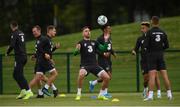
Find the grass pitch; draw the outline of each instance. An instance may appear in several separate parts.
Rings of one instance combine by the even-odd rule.
[[[75,96],[75,94],[66,94],[66,97],[58,97],[56,98],[46,97],[43,99],[38,99],[34,97],[28,100],[19,100],[15,99],[16,95],[1,95],[0,98],[0,106],[180,106],[180,92],[174,92],[173,95],[174,95],[174,99],[170,101],[167,99],[166,94],[167,93],[162,93],[162,97],[161,99],[157,99],[155,95],[153,101],[144,102],[142,97],[141,94],[142,93],[113,93],[113,98],[118,98],[119,100],[119,102],[112,102],[112,98],[108,101],[103,101],[95,99],[92,99],[91,96],[97,95],[97,93],[93,93],[91,94],[87,93],[83,93],[81,100],[79,101],[74,100]]]

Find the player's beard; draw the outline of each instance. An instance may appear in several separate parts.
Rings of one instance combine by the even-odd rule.
[[[90,36],[84,36],[85,39],[90,39]]]

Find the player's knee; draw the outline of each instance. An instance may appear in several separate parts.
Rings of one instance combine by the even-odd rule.
[[[79,71],[79,77],[83,78],[87,73],[86,70],[82,69]]]
[[[84,76],[84,73],[79,73],[79,78],[84,78],[85,74]]]
[[[56,77],[58,76],[58,72],[56,71],[54,74],[55,78]]]
[[[104,80],[102,81],[109,81],[110,80],[110,76],[104,71],[101,72],[97,75]]]
[[[112,75],[111,74],[108,74],[111,81]]]
[[[53,73],[53,74],[56,78],[58,76],[58,72],[55,70]]]
[[[110,76],[109,75],[105,75],[104,78],[105,81],[109,81],[110,80]]]
[[[107,81],[109,81],[111,79],[109,75],[106,77]]]
[[[39,74],[36,74],[35,79],[38,83],[40,81],[43,80],[43,75]]]

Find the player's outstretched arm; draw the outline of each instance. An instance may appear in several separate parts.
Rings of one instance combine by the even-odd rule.
[[[79,44],[77,44],[75,49],[73,53],[74,56],[78,55],[80,52],[81,45]]]

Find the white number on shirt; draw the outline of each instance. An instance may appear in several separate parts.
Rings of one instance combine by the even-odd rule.
[[[93,50],[92,46],[88,46],[88,51],[89,53],[93,52]]]
[[[24,42],[24,37],[22,35],[21,38],[22,42]]]
[[[158,42],[161,40],[160,35],[156,35],[155,41]]]
[[[108,44],[107,50],[111,50],[111,44]]]

